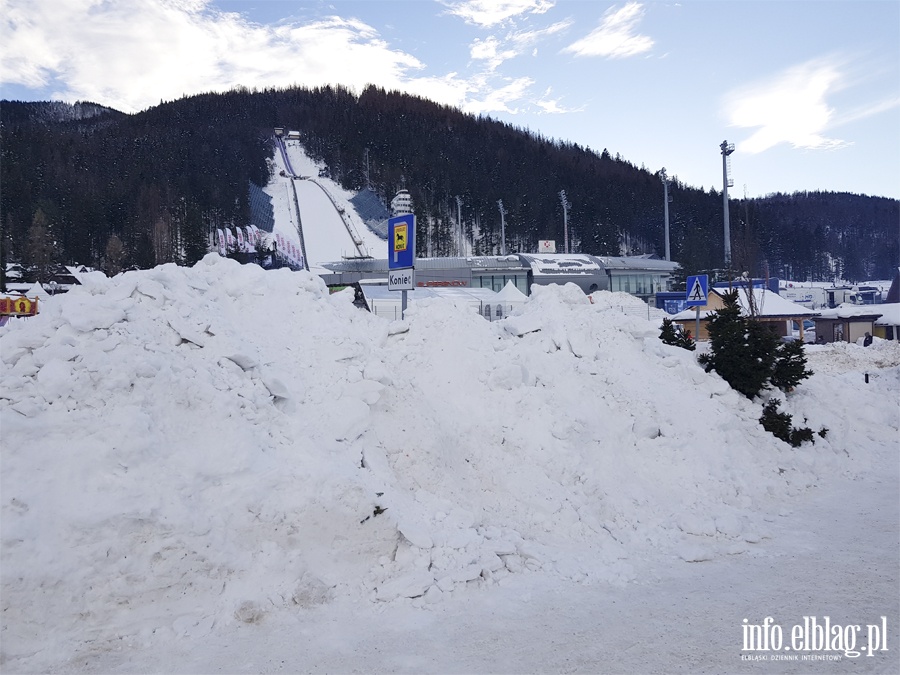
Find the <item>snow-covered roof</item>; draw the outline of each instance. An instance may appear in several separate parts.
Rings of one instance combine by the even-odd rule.
[[[878,316],[883,313],[880,309],[885,305],[859,305],[843,304],[836,308],[826,309],[820,310],[819,314],[822,319],[832,319],[857,318]]]
[[[615,271],[618,270],[624,271],[641,270],[647,270],[667,273],[671,273],[680,266],[679,263],[645,256],[609,257],[611,256],[597,256],[605,268]]]
[[[878,325],[885,325],[896,326],[900,325],[900,303],[891,303],[889,304],[882,304],[877,306],[877,311],[881,312],[881,317],[874,322]]]
[[[767,289],[753,288],[753,294],[758,316],[765,318],[777,318],[782,317],[789,318],[802,316],[813,317],[819,314],[819,312],[790,301]],[[738,287],[738,300],[744,316],[750,315],[747,289]],[[683,320],[695,318],[697,311],[693,308],[688,308],[674,315],[672,320]],[[711,288],[710,292],[721,296],[728,292],[728,289]],[[701,318],[707,318],[714,310],[701,310]]]
[[[530,265],[535,275],[548,274],[554,275],[563,274],[595,274],[601,270],[600,264],[589,256],[577,254],[519,254],[520,258]]]

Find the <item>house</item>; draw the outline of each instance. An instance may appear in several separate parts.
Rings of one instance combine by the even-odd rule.
[[[900,302],[885,303],[878,306],[877,311],[882,313],[880,317],[875,320],[873,335],[883,339],[900,341]]]
[[[793,321],[800,325],[800,340],[804,340],[803,329],[803,320],[817,316],[818,312],[783,298],[770,290],[758,287],[752,289],[752,295],[745,288],[735,288],[738,292],[738,299],[744,316],[755,315],[757,319],[768,324],[776,335],[783,337],[791,335]],[[708,320],[713,312],[724,307],[723,296],[730,290],[726,288],[710,288],[706,305],[687,309],[673,316],[672,321],[694,335],[696,324],[697,310],[699,310],[700,320],[699,334],[693,337],[701,341],[710,339],[707,328]]]
[[[875,321],[882,316],[881,307],[876,311],[870,306],[843,305],[836,308],[821,311],[820,316],[815,317],[817,341],[826,343],[839,342],[847,342],[854,343],[867,333],[874,334],[875,330]]]

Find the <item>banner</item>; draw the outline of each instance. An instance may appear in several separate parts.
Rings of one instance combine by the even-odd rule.
[[[9,316],[32,316],[38,314],[38,298],[30,299],[26,297],[2,297],[0,300],[0,315]]]

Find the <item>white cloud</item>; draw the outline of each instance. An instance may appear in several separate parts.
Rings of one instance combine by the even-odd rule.
[[[555,3],[549,0],[466,0],[462,2],[441,2],[447,7],[450,14],[460,17],[468,23],[485,28],[489,28],[525,14],[543,14],[553,7]]]
[[[726,114],[732,126],[757,129],[750,137],[739,143],[737,150],[753,154],[760,153],[782,143],[805,149],[828,149],[843,146],[846,142],[825,136],[824,132],[833,126],[834,111],[826,101],[827,96],[842,88],[843,80],[837,60],[820,59],[791,67],[770,80],[743,87],[728,94],[725,101]]]
[[[635,33],[637,26],[643,14],[643,4],[630,2],[619,9],[611,8],[605,13],[600,26],[583,38],[563,49],[563,52],[573,53],[577,56],[600,56],[610,58],[621,58],[633,56],[649,51],[655,42],[649,37]]]
[[[462,107],[464,111],[474,114],[484,114],[494,112],[503,112],[511,114],[518,114],[519,108],[511,106],[514,102],[523,100],[526,96],[528,90],[535,82],[527,76],[510,81],[506,86],[490,89],[479,101],[471,97]]]
[[[415,57],[389,47],[373,28],[361,22],[333,17],[312,23],[265,26],[248,22],[241,15],[211,10],[208,0],[7,0],[5,43],[0,70],[1,81],[36,88],[57,86],[51,97],[64,100],[89,100],[130,112],[144,109],[163,100],[204,91],[224,91],[239,85],[264,87],[313,86],[338,83],[359,90],[371,83],[390,88],[431,92],[434,100],[456,104],[469,85],[455,76],[417,78],[424,67]]]
[[[540,110],[542,114],[561,114],[575,112],[579,112],[585,109],[584,105],[577,108],[566,108],[560,105],[560,99],[556,99],[550,98],[552,91],[552,87],[548,87],[541,98],[534,103]]]
[[[304,23],[287,21],[272,25],[253,24],[240,14],[218,11],[209,0],[0,0],[6,3],[4,51],[0,52],[0,81],[48,91],[47,99],[92,101],[127,112],[141,111],[160,102],[202,92],[225,91],[241,86],[252,88],[341,85],[360,91],[369,84],[400,90],[476,113],[516,113],[524,106],[536,106],[544,110],[564,111],[556,102],[530,97],[531,77],[503,78],[496,71],[503,62],[527,52],[535,42],[568,26],[565,21],[540,30],[509,33],[505,38],[488,37],[471,45],[471,58],[485,66],[471,75],[427,73],[424,64],[410,54],[391,47],[374,28],[360,21],[333,16]],[[531,1],[505,4],[505,11],[539,11],[550,3]]]
[[[519,55],[520,51],[516,49],[507,49],[503,48],[503,43],[494,36],[490,36],[482,40],[476,40],[470,47],[470,55],[473,60],[479,60],[484,61],[488,70],[492,72],[498,68],[503,62]]]

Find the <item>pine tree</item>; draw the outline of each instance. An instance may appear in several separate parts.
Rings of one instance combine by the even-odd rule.
[[[690,351],[696,350],[696,345],[693,339],[689,334],[676,330],[674,323],[670,318],[664,318],[660,333],[660,340],[669,345],[677,346]]]
[[[809,377],[814,373],[806,368],[807,361],[802,341],[797,340],[781,344],[777,352],[771,380],[772,385],[787,393],[794,389],[802,380]]]
[[[762,322],[743,316],[738,298],[738,291],[733,290],[722,295],[724,306],[713,313],[708,323],[708,330],[710,338],[710,352],[700,356],[699,361],[708,371],[715,370],[734,389],[752,400],[767,384],[771,376],[775,361],[778,339]]]

